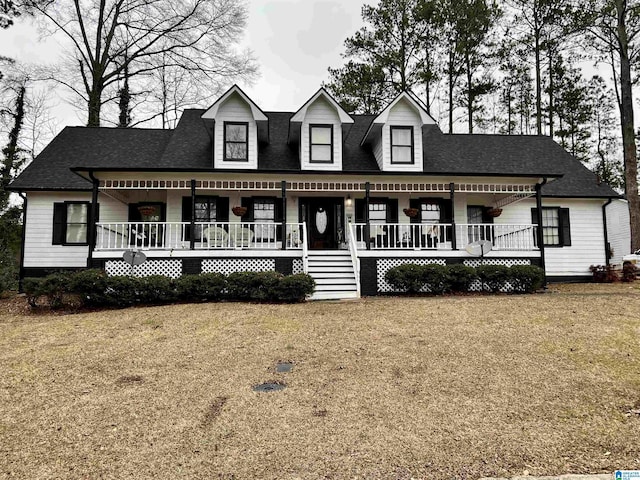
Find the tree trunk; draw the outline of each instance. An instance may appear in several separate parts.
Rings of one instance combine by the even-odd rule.
[[[6,147],[2,151],[4,157],[3,162],[0,166],[0,213],[3,212],[8,205],[9,197],[9,193],[6,189],[13,179],[15,169],[19,167],[20,163],[18,156],[18,142],[24,119],[24,108],[26,89],[22,84],[19,88],[15,103],[15,113],[12,114],[14,121],[13,126],[9,134],[9,141]]]
[[[618,19],[617,26],[619,43],[620,65],[621,111],[625,180],[625,192],[629,204],[631,235],[631,252],[640,249],[640,200],[638,196],[637,173],[637,154],[634,133],[634,123],[632,89],[630,66],[628,55],[629,46],[626,25],[626,0],[615,0]]]
[[[88,117],[87,126],[92,127],[96,127],[100,126],[101,97],[101,93],[97,89],[93,89],[89,94],[88,105]]]
[[[554,131],[554,122],[553,118],[554,108],[554,84],[553,61],[553,55],[552,48],[549,48],[548,52],[549,64],[549,110],[548,114],[549,124],[549,136],[553,139]]]
[[[472,75],[470,63],[468,48],[465,54],[465,58],[467,78],[467,90],[468,124],[468,130],[471,135],[473,132],[473,104],[474,102],[472,86]]]
[[[536,85],[536,126],[538,135],[542,135],[542,106],[541,102],[542,90],[541,86],[540,43],[539,32],[535,31],[535,63]]]
[[[454,87],[453,82],[453,61],[451,57],[453,53],[450,53],[448,77],[448,97],[449,106],[448,104],[449,110],[449,134],[453,134],[453,91]]]

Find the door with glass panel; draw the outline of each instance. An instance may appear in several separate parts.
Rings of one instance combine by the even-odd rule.
[[[129,229],[128,233],[129,239],[129,245],[144,248],[154,248],[161,247],[164,242],[164,238],[165,204],[158,202],[144,202],[146,203],[129,204]]]

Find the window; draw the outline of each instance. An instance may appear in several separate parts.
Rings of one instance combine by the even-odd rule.
[[[220,228],[229,228],[225,225],[229,220],[229,200],[227,197],[209,196],[195,196],[193,205],[195,213],[194,222],[195,222],[193,239],[197,242],[206,241],[209,235],[207,232],[216,231]],[[190,223],[192,212],[192,200],[190,196],[186,196],[182,198],[182,222]],[[185,227],[183,240],[187,241],[191,240],[191,225],[186,225]],[[205,225],[210,223],[215,225]],[[210,228],[213,230],[206,230]]]
[[[387,215],[387,204],[385,200],[384,202],[372,200],[369,205],[369,217],[370,223],[379,223],[383,224],[386,223]]]
[[[53,228],[53,239],[52,244],[57,245],[88,245],[88,226],[90,206],[90,202],[65,202],[63,203],[54,203]]]
[[[197,223],[201,222],[204,223],[215,223],[217,218],[217,197],[205,196],[195,196],[195,217],[194,221]],[[203,226],[201,225],[195,225],[195,238],[200,240]]]
[[[420,213],[421,223],[436,223],[440,222],[441,215],[440,212],[440,204],[438,200],[430,201],[421,201],[420,206]]]
[[[310,162],[321,163],[333,163],[333,125],[310,125]]]
[[[545,246],[555,247],[570,246],[571,244],[570,222],[569,209],[556,207],[542,207],[542,227],[543,241]],[[532,224],[538,224],[537,209],[532,208]]]
[[[256,223],[254,231],[255,237],[257,241],[275,241],[276,237],[275,212],[275,199],[254,199],[253,209],[254,221]]]
[[[224,122],[224,161],[248,161],[248,123],[228,122]]]
[[[413,134],[413,126],[391,126],[391,163],[398,164],[414,164],[413,142],[414,136]]]

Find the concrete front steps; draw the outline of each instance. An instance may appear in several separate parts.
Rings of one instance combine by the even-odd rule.
[[[358,296],[355,274],[350,252],[346,250],[308,250],[308,273],[316,282],[315,291],[310,300],[329,300],[358,298]]]

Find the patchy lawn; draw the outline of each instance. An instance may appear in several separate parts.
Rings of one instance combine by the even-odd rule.
[[[372,298],[354,302],[287,305],[219,304],[180,305],[65,315],[28,315],[15,302],[0,302],[0,478],[135,478],[469,478],[506,475],[612,472],[615,468],[640,469],[640,415],[628,412],[640,408],[640,284],[553,286],[550,293],[531,296],[481,296],[430,298]],[[283,391],[256,393],[251,386],[269,381],[287,384]],[[294,362],[291,373],[276,373],[277,361]]]

